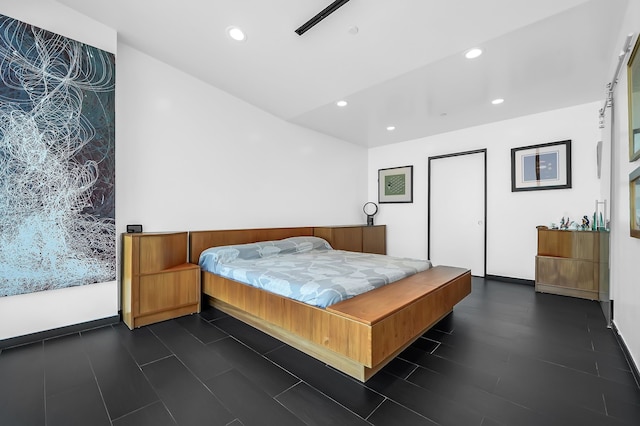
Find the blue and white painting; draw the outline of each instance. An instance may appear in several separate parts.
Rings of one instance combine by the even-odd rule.
[[[9,296],[40,291],[112,281],[116,279],[115,186],[115,130],[114,105],[115,83],[115,59],[113,54],[0,14],[0,296]]]
[[[523,156],[523,181],[526,182],[549,181],[555,181],[559,179],[558,171],[559,157],[559,151],[529,155]]]

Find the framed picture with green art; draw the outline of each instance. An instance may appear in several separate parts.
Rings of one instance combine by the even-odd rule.
[[[405,166],[395,168],[379,169],[378,174],[379,197],[378,198],[379,203],[413,203],[412,197],[413,191],[412,185],[413,173],[413,166]]]

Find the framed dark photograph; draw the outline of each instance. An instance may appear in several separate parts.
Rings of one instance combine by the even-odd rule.
[[[631,237],[640,238],[640,166],[629,175],[630,211],[630,233]]]
[[[638,59],[640,47],[640,37],[636,41],[635,46],[631,54],[627,67],[628,88],[629,140],[629,153],[630,161],[634,161],[640,158],[640,59]]]
[[[513,148],[511,152],[511,170],[512,192],[523,191],[557,189],[571,188],[571,140],[565,140],[556,142]]]
[[[379,169],[378,174],[379,195],[378,200],[379,203],[412,203],[412,190],[413,166],[400,167],[384,169]]]

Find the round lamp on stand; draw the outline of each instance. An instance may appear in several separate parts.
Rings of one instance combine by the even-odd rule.
[[[364,204],[363,209],[364,212],[367,216],[367,226],[373,226],[374,224],[374,217],[376,213],[377,215],[378,209],[378,205],[372,202],[368,202]]]

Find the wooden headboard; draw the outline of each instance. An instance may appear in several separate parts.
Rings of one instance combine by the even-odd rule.
[[[296,227],[294,228],[272,228],[250,229],[222,230],[200,231],[191,231],[189,234],[189,263],[198,264],[200,254],[205,250],[211,247],[235,244],[243,244],[261,241],[277,240],[297,236],[314,236],[314,227]]]

